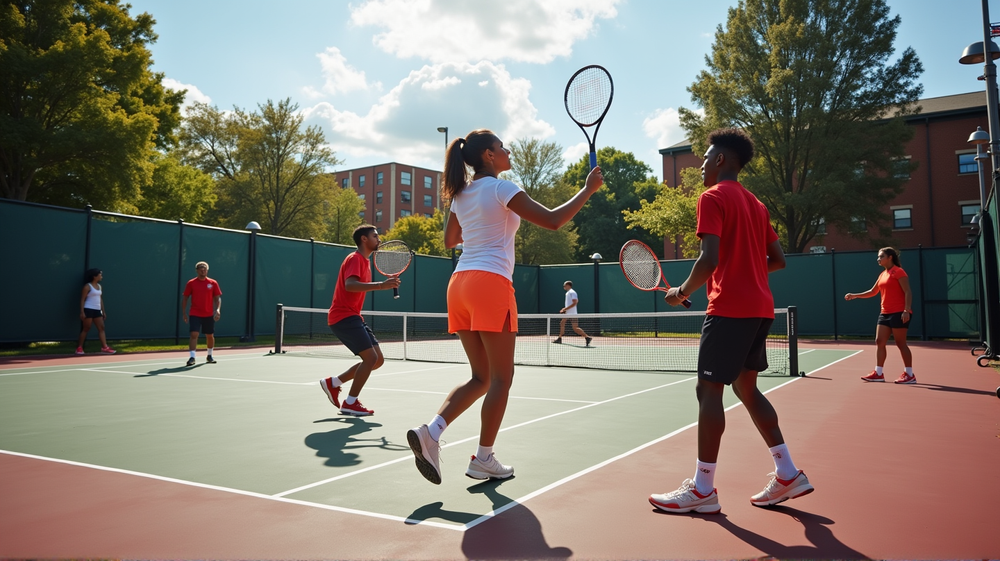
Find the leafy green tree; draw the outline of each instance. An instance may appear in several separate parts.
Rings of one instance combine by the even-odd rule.
[[[403,217],[396,221],[390,230],[383,235],[383,240],[398,239],[404,241],[412,251],[419,254],[441,256],[450,256],[450,250],[445,248],[443,231],[444,219],[444,213],[436,208],[431,218],[421,215],[414,215]]]
[[[365,203],[353,189],[338,186],[334,175],[330,174],[323,180],[331,182],[328,199],[324,203],[324,213],[327,226],[325,235],[325,239],[330,242],[348,245],[354,245],[353,236],[353,230],[364,222],[360,214],[365,210]]]
[[[172,220],[182,219],[188,222],[201,222],[205,216],[214,206],[216,201],[215,184],[211,176],[193,167],[184,165],[175,154],[160,154],[154,158],[154,168],[151,184],[142,191],[142,196],[138,204],[138,213],[143,216]]]
[[[591,254],[598,251],[606,261],[616,261],[622,245],[629,239],[639,239],[654,248],[662,247],[663,241],[653,234],[640,228],[630,230],[623,214],[625,210],[634,211],[641,209],[641,200],[653,200],[657,193],[659,183],[655,178],[647,176],[653,170],[644,163],[636,159],[632,153],[621,152],[613,147],[607,146],[599,149],[597,157],[604,179],[604,185],[590,199],[577,215],[575,221],[579,235],[576,261],[588,261]],[[565,172],[563,179],[569,185],[582,186],[589,172],[589,156],[585,155]]]
[[[152,61],[148,46],[157,39],[150,14],[129,15],[130,6],[115,0],[14,0],[0,5],[0,168],[0,197],[72,206],[88,203],[100,208],[134,213],[142,188],[152,180],[154,147],[167,147],[178,124],[183,92],[170,92],[161,86],[162,74],[150,72]]]
[[[563,164],[562,147],[553,142],[543,142],[537,139],[517,139],[511,145],[511,162],[510,179],[521,186],[529,196],[549,208],[553,208],[567,201],[576,192],[577,188],[561,180]],[[572,221],[555,231],[547,230],[523,220],[515,238],[516,261],[529,264],[548,264],[573,262],[578,236]]]
[[[195,103],[187,116],[180,133],[180,140],[186,162],[198,167],[216,178],[219,195],[218,211],[214,218],[223,225],[241,229],[250,219],[260,222],[264,233],[295,237],[322,237],[326,231],[324,201],[330,201],[333,184],[327,176],[326,169],[341,163],[327,146],[323,133],[316,125],[303,129],[304,117],[296,113],[298,106],[286,99],[276,104],[270,100],[258,107],[258,112],[248,112],[237,107],[229,114],[207,104]]]
[[[890,235],[889,218],[882,209],[900,192],[914,166],[906,161],[905,146],[913,133],[901,117],[914,113],[923,87],[916,82],[923,68],[914,51],[907,47],[896,61],[890,61],[900,17],[891,18],[885,0],[742,0],[728,14],[725,28],[719,25],[707,67],[689,88],[694,102],[704,109],[704,116],[682,108],[681,124],[688,132],[697,154],[704,150],[706,134],[717,127],[735,126],[747,129],[756,143],[757,155],[741,176],[741,181],[766,205],[789,252],[802,252],[816,234],[822,217],[828,225],[862,239],[870,234],[851,227],[853,219],[862,218],[877,228],[880,236]]]
[[[641,228],[658,236],[672,239],[680,239],[683,258],[696,258],[700,251],[700,242],[696,234],[697,222],[697,199],[705,189],[703,185],[699,168],[686,168],[681,171],[682,184],[673,188],[665,184],[657,185],[658,193],[653,201],[640,200],[641,208],[635,211],[625,211],[624,216],[629,228]],[[652,248],[659,253],[660,246]]]

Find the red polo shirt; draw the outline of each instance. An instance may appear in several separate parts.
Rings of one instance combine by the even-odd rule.
[[[215,296],[221,296],[222,292],[217,282],[209,277],[203,280],[196,277],[187,282],[183,295],[186,296],[191,296],[191,306],[189,315],[199,317],[210,317],[214,316],[213,300]]]
[[[348,292],[345,285],[347,279],[351,277],[358,277],[359,282],[371,282],[372,277],[370,262],[356,251],[347,256],[341,266],[337,280],[331,306],[328,313],[328,325],[332,325],[348,317],[355,315],[360,316],[367,292]]]

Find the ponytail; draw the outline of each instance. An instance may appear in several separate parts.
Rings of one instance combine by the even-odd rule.
[[[892,260],[893,264],[897,267],[901,267],[899,255],[898,251],[892,247],[882,247],[879,251],[884,253],[889,256]]]
[[[468,167],[471,167],[475,172],[481,169],[483,163],[482,156],[483,151],[492,147],[499,139],[492,131],[485,129],[478,129],[469,133],[466,138],[456,138],[448,147],[446,152],[441,194],[443,199],[450,201],[462,191],[468,182],[469,178]]]

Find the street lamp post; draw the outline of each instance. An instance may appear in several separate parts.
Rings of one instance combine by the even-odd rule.
[[[983,79],[986,81],[987,109],[989,124],[989,152],[991,156],[993,177],[995,181],[1000,165],[1000,140],[997,135],[1000,134],[1000,117],[998,117],[997,72],[993,60],[1000,57],[1000,48],[991,39],[991,28],[989,16],[988,0],[982,0],[983,28],[983,43],[972,43],[965,49],[959,63],[968,65],[983,63],[984,67]],[[990,56],[985,56],[988,48]]]
[[[986,167],[983,161],[989,158],[984,149],[984,146],[989,143],[989,134],[983,131],[981,127],[977,127],[977,131],[971,134],[968,141],[970,143],[976,145],[977,151],[975,158],[977,165],[979,177],[980,199],[980,211],[972,218],[972,223],[976,224],[980,222],[985,208],[986,196]]]
[[[261,230],[260,226],[256,221],[252,221],[246,225],[245,229],[250,231],[249,250],[247,305],[247,315],[245,335],[240,338],[242,342],[256,342],[254,331],[255,315],[254,311],[255,297],[256,244],[257,238],[257,232]]]
[[[444,134],[445,150],[447,150],[448,144],[448,127],[439,127],[438,126],[437,131]]]
[[[595,253],[590,256],[590,258],[594,264],[594,303],[595,313],[600,313],[600,288],[599,265],[603,258],[600,253]]]

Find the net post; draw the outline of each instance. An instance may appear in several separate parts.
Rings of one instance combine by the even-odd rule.
[[[551,323],[552,319],[549,315],[545,317],[546,327],[546,340],[545,338],[546,346],[545,345],[546,353],[546,360],[545,362],[546,366],[551,366],[550,352],[551,346]]]
[[[788,339],[790,376],[795,376],[799,375],[798,355],[797,342],[798,337],[797,314],[797,306],[788,306],[787,311],[787,329]]]
[[[407,348],[407,341],[408,331],[407,327],[408,323],[408,315],[404,313],[402,317],[402,327],[403,335],[402,333],[403,349],[403,359],[408,361]]]
[[[284,319],[283,304],[278,302],[276,309],[276,320],[275,343],[275,347],[274,354],[281,354],[282,350]]]

